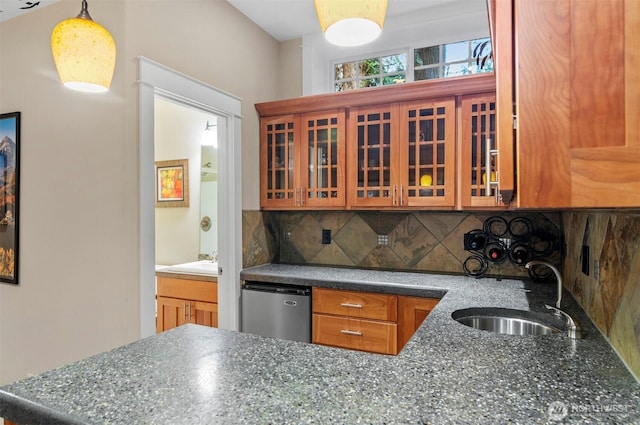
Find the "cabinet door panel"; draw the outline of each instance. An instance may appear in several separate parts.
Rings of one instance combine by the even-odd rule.
[[[399,185],[398,206],[438,206],[453,207],[455,200],[455,145],[456,141],[455,124],[455,100],[451,98],[401,104],[400,110],[400,130]]]
[[[571,21],[569,0],[560,0],[552,2],[527,0],[515,2],[514,12],[515,16],[516,52],[518,63],[516,69],[517,78],[516,99],[517,111],[518,177],[518,202],[520,207],[566,207],[570,203],[571,179],[569,142],[571,138],[570,113],[570,55],[569,25]]]
[[[402,296],[398,296],[398,309],[399,313],[398,322],[398,350],[401,350],[420,326],[424,320],[439,301],[439,299],[433,298],[426,298]]]
[[[398,112],[397,105],[380,105],[371,107],[351,108],[349,115],[349,127],[348,156],[350,171],[348,185],[349,195],[349,205],[358,207],[379,206],[392,206],[397,204],[397,189],[394,185],[397,150],[397,139],[394,135],[398,128],[396,123]]]
[[[497,172],[498,165],[496,156],[492,154],[496,148],[496,96],[494,92],[485,94],[465,96],[461,99],[459,111],[461,122],[459,188],[460,200],[460,206],[464,208],[507,208],[504,203],[496,201],[496,187],[490,183],[500,180],[501,173]],[[509,170],[504,173],[513,173],[513,167]],[[490,168],[487,173],[487,164]]]
[[[294,115],[261,119],[261,133],[260,156],[262,174],[261,179],[261,207],[295,207],[299,196],[299,182],[297,178],[296,169],[299,165],[298,151],[296,149],[296,142],[299,138],[300,125],[298,116]]]
[[[529,208],[568,207],[640,207],[640,144],[638,130],[638,99],[640,95],[638,77],[640,56],[637,27],[640,22],[640,7],[636,0],[614,0],[603,2],[592,0],[560,0],[549,2],[523,0],[515,3],[516,46],[518,62],[515,66],[517,77],[516,101],[518,112],[518,206]]]
[[[572,96],[571,101],[572,136],[571,143],[571,170],[572,176],[571,207],[640,207],[640,92],[640,39],[637,32],[640,25],[640,2],[633,0],[612,0],[605,2],[590,0],[581,1],[572,0],[571,57]],[[587,52],[601,52],[596,60],[593,54],[580,54],[580,49],[588,49]]]
[[[190,302],[180,299],[168,298],[159,296],[157,299],[157,311],[156,326],[157,334],[182,325],[189,321],[187,304]]]
[[[203,302],[195,301],[191,303],[190,310],[191,322],[200,325],[208,326],[213,327],[218,327],[218,304]]]
[[[345,123],[346,119],[344,110],[337,110],[308,114],[304,114],[301,118],[302,131],[301,162],[301,186],[304,188],[300,206],[315,207],[344,207],[346,203],[345,188],[345,158],[346,138]]]

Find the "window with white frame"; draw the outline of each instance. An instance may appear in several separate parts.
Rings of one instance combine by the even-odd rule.
[[[477,39],[413,49],[413,59],[412,63],[407,63],[408,53],[400,52],[369,58],[337,63],[333,67],[334,92],[344,91],[402,83],[409,81],[417,81],[438,78],[442,78],[493,71],[493,62],[490,57],[491,49],[489,38]],[[476,54],[474,58],[474,49]]]
[[[401,83],[406,80],[406,73],[407,53],[400,53],[347,62],[335,64],[334,69],[334,89],[336,92]]]
[[[413,78],[414,81],[424,80],[438,78],[444,78],[493,71],[493,62],[489,55],[491,51],[489,38],[483,38],[414,49]],[[474,49],[476,52],[476,57],[474,57]]]

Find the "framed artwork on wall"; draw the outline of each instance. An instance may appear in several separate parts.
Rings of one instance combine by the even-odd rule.
[[[20,112],[0,114],[0,282],[18,284],[18,259],[19,251],[18,247],[19,237],[18,227],[19,217],[19,165],[20,129]]]
[[[188,166],[188,159],[179,159],[181,160],[155,161],[156,177],[156,198],[155,207],[189,207]]]

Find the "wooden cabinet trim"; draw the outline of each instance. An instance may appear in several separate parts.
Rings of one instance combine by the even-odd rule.
[[[405,84],[342,92],[305,96],[297,98],[259,103],[255,104],[256,109],[261,117],[275,116],[296,113],[302,113],[339,108],[348,108],[387,103],[399,102],[478,93],[495,90],[496,80],[493,73],[414,82]]]

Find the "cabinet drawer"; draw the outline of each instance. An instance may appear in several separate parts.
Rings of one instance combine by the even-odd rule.
[[[337,290],[321,288],[313,288],[313,312],[361,318],[390,321],[396,322],[397,318],[397,296],[393,295],[351,291]]]
[[[159,296],[214,303],[217,303],[218,297],[218,287],[216,282],[161,277],[157,277],[157,295]]]
[[[314,343],[358,350],[393,355],[397,354],[397,327],[396,323],[381,322],[359,319],[331,316],[319,314],[313,314],[312,330]]]

